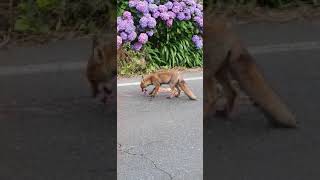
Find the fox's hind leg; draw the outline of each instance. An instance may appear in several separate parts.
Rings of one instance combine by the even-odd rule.
[[[171,91],[170,96],[166,98],[170,99],[174,97],[174,96],[177,97],[176,93],[179,93],[180,96],[180,94],[179,90],[181,90],[176,87],[177,85],[175,83],[171,83],[169,84]]]
[[[175,97],[179,97],[181,93],[181,91],[178,85],[179,84],[176,85],[177,93],[175,96]]]
[[[226,103],[222,110],[222,111],[217,112],[217,115],[221,115],[225,117],[227,117],[234,111],[236,96],[237,98],[237,92],[232,85],[229,76],[228,78],[228,73],[227,69],[223,69],[217,73],[217,78],[222,87],[223,95],[226,99]]]
[[[155,97],[157,95],[161,85],[159,84],[161,83],[155,83],[155,85],[154,83],[155,87],[150,94],[151,97]]]
[[[222,87],[223,95],[226,99],[226,102],[222,110],[218,112],[217,113],[222,116],[227,117],[233,112],[235,105],[235,101],[237,96],[237,92],[236,90],[231,83],[231,78],[230,80],[228,68],[225,67],[221,69],[217,72],[216,76],[218,80]]]

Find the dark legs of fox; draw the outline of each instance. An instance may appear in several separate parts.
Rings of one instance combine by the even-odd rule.
[[[107,87],[103,87],[103,93],[104,91],[103,97],[101,101],[102,101],[105,105],[107,101],[109,96],[111,95],[112,91],[113,90],[111,90]]]
[[[223,91],[223,97],[226,98],[226,102],[221,110],[216,111],[216,115],[227,117],[233,112],[235,103],[235,100],[237,96],[237,92],[236,91],[232,85],[230,80],[228,68],[224,67],[222,67],[216,74],[217,79],[219,83],[222,87]]]
[[[90,81],[90,84],[92,92],[92,97],[95,98],[98,96],[99,92],[99,88],[97,87],[99,87],[97,82],[95,81]]]

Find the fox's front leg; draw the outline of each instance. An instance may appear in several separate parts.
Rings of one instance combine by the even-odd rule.
[[[154,92],[156,88],[154,86],[153,90],[149,93],[150,97]]]
[[[151,97],[155,97],[157,95],[160,88],[160,84],[156,84],[154,89],[153,89],[151,94],[150,95]]]
[[[97,82],[95,81],[90,81],[91,91],[93,99],[94,98],[96,98],[99,93],[99,86]]]
[[[169,97],[166,98],[171,99],[175,96],[176,97],[177,97],[180,95],[180,90],[181,89],[178,89],[177,85],[173,84],[168,85],[170,86],[171,92]],[[178,93],[179,95],[177,96],[176,93]]]
[[[205,94],[204,103],[204,115],[205,119],[207,118],[214,113],[215,113],[215,106],[217,101],[219,97],[218,95],[217,80],[216,81],[215,77],[212,77],[208,76],[210,77],[204,79],[204,90]]]
[[[181,93],[181,91],[178,85],[178,83],[175,87],[177,91],[177,94],[176,92],[175,97],[179,97]]]

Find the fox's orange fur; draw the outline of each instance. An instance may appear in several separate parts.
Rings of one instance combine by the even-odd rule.
[[[179,97],[180,95],[181,90],[192,100],[196,100],[197,98],[192,92],[178,71],[172,70],[168,71],[163,71],[150,74],[142,78],[140,85],[142,91],[146,91],[145,90],[149,85],[153,85],[156,87],[148,94],[154,98],[157,94],[161,85],[163,84],[167,84],[170,86],[171,90],[171,94],[169,98],[171,98],[174,96]]]
[[[104,98],[102,99],[105,103],[108,94],[112,93],[112,91],[116,91],[116,89],[111,89],[112,87],[116,87],[115,82],[116,84],[117,69],[116,52],[117,54],[116,44],[114,38],[107,38],[103,36],[94,36],[93,40],[92,49],[91,55],[88,62],[86,74],[91,87],[93,97],[97,97],[99,93],[103,90]]]
[[[204,111],[206,118],[216,107],[216,103],[218,99],[217,84],[221,84],[223,88],[223,95],[228,99],[225,109],[226,115],[233,111],[236,97],[239,95],[231,83],[231,79],[235,79],[239,84],[241,89],[249,95],[252,99],[274,123],[287,127],[296,127],[296,122],[295,117],[280,98],[268,84],[255,62],[254,59],[236,35],[224,21],[214,17],[213,21],[205,19],[205,29],[204,34],[205,44],[204,49],[205,69],[204,88],[205,96]]]

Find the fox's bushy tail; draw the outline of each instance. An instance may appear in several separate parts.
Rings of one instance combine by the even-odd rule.
[[[180,81],[179,82],[179,86],[189,98],[189,99],[193,100],[197,100],[197,98],[190,89],[185,81],[186,80],[182,80]]]
[[[281,126],[293,128],[297,126],[296,120],[294,115],[290,111],[287,106],[283,103],[278,95],[274,91],[267,83],[263,75],[259,70],[252,57],[248,52],[243,52],[238,58],[231,61],[231,72],[236,80],[238,80],[241,87],[258,105],[265,115],[271,117],[272,122],[276,124]]]

